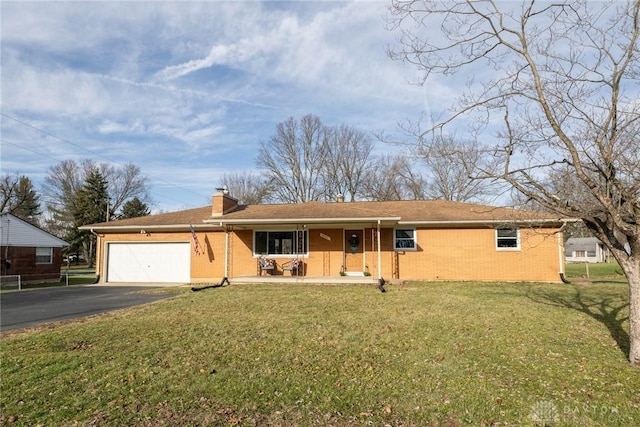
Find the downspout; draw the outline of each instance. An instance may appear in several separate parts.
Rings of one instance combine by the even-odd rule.
[[[563,238],[563,230],[566,225],[566,221],[557,233],[558,249],[559,273],[560,278],[563,283],[568,284],[571,282],[565,277],[564,265],[564,261]]]
[[[100,267],[101,263],[96,255],[96,277],[93,283],[91,284],[97,284],[100,280]],[[93,230],[95,229],[90,229],[90,233],[96,236],[96,254],[97,252],[99,247],[102,247],[98,244],[100,243],[100,238],[98,234]],[[102,250],[100,250],[101,257],[105,256],[104,255]]]

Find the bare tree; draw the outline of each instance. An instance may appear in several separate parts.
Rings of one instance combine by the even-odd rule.
[[[424,190],[425,186],[424,178],[412,168],[411,164],[406,156],[397,154],[386,154],[378,157],[372,162],[366,173],[362,188],[362,194],[365,199],[377,201],[402,200],[412,199],[416,200],[425,198]]]
[[[269,180],[269,184],[274,199],[286,203],[294,203],[321,200],[326,193],[323,181],[323,166],[325,161],[328,132],[327,127],[323,125],[318,117],[312,115],[308,115],[299,120],[290,118],[276,126],[276,134],[267,142],[262,142],[256,162],[258,166],[265,169]]]
[[[72,224],[73,218],[74,200],[76,195],[82,187],[85,178],[93,166],[93,162],[86,159],[79,164],[72,160],[65,160],[51,167],[42,187],[43,195],[45,196],[47,209],[51,212],[51,222],[56,223],[58,230],[62,224],[68,225]]]
[[[391,53],[391,57],[415,63],[424,73],[424,80],[437,76],[446,77],[463,71],[483,79],[468,86],[452,109],[452,113],[434,124],[429,131],[438,130],[479,113],[485,118],[486,131],[495,130],[496,144],[495,155],[502,167],[482,171],[482,177],[503,181],[547,209],[561,216],[581,218],[590,231],[607,246],[628,278],[630,299],[629,332],[630,341],[629,361],[640,366],[640,110],[638,82],[640,76],[640,0],[602,4],[580,0],[539,4],[531,0],[521,5],[506,2],[501,10],[494,1],[424,1],[392,0],[390,21],[401,34],[400,47]],[[490,75],[481,72],[488,69],[493,71]]]
[[[265,181],[255,174],[249,173],[236,173],[224,174],[221,179],[222,185],[226,187],[231,195],[243,204],[261,204],[269,201],[270,187]]]
[[[101,168],[108,183],[108,187],[111,204],[110,209],[115,213],[120,212],[123,206],[126,202],[136,198],[142,203],[146,203],[150,202],[150,196],[148,192],[149,179],[143,175],[139,167],[131,163],[128,163],[120,167],[116,167],[102,164]]]
[[[323,165],[324,182],[328,192],[326,196],[330,199],[334,199],[337,194],[342,194],[352,202],[358,198],[369,162],[374,147],[372,139],[365,133],[346,124],[332,129],[326,141],[326,159]]]
[[[494,156],[488,155],[475,140],[464,140],[449,136],[436,135],[432,143],[418,146],[418,154],[422,157],[427,168],[427,179],[426,194],[428,198],[465,202],[483,202],[487,196],[493,193],[494,187],[490,182],[477,178],[480,171],[490,169],[495,160]]]

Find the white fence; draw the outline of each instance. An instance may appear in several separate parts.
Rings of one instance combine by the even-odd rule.
[[[59,279],[52,279],[50,274],[46,274],[40,275],[36,274],[18,275],[12,275],[0,276],[0,290],[21,290],[26,288],[26,285],[43,285],[52,284],[57,287],[61,283],[69,287],[69,275],[75,275],[64,272],[60,274]]]
[[[0,289],[12,289],[17,288],[19,291],[22,288],[21,277],[20,275],[7,275],[5,276],[0,276]]]
[[[73,276],[81,276],[94,275],[93,270],[69,270],[65,271],[61,271],[59,275],[53,278],[51,273],[43,274],[33,274],[11,275],[0,276],[0,290],[20,290],[28,288],[48,286],[70,286],[70,280],[73,284]],[[90,279],[79,282],[76,279],[75,283],[80,283],[84,284],[91,283],[95,283],[94,279]]]

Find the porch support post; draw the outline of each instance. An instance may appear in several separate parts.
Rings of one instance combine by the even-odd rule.
[[[225,227],[225,250],[224,271],[224,277],[229,277],[228,270],[229,249],[229,231],[228,227]]]
[[[378,279],[382,279],[381,272],[381,246],[380,237],[380,226],[381,222],[378,218],[377,223],[377,248],[378,266],[377,271],[378,269]]]

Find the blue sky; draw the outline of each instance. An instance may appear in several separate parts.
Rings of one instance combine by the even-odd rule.
[[[327,125],[347,124],[374,133],[398,134],[398,121],[415,120],[450,102],[455,90],[432,80],[425,88],[407,83],[416,78],[416,69],[388,58],[386,48],[394,43],[396,34],[385,29],[386,1],[294,1],[114,2],[88,1],[44,2],[1,1],[2,172],[16,172],[31,177],[38,191],[49,167],[66,159],[90,158],[119,165],[132,161],[150,178],[154,211],[169,211],[206,205],[222,174],[257,170],[254,160],[260,143],[274,134],[275,126],[288,118],[315,114]],[[397,149],[376,142],[377,153]]]

